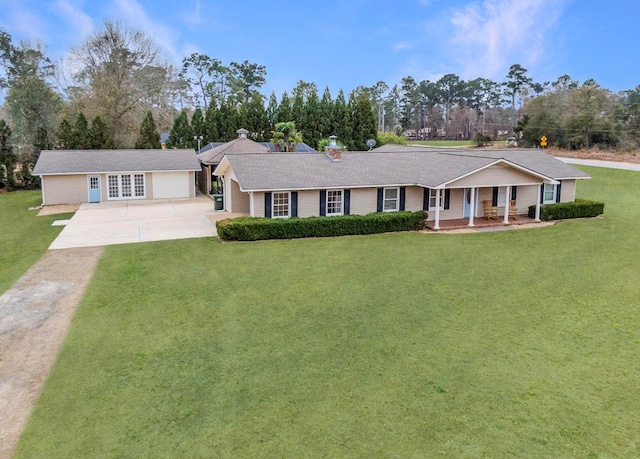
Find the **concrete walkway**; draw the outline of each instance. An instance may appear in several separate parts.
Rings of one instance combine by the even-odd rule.
[[[0,298],[0,458],[10,458],[61,346],[74,314],[103,250],[102,246],[87,248],[49,251],[7,291]]]
[[[223,218],[229,214],[214,212],[214,202],[206,196],[193,199],[106,202],[90,204],[82,204],[74,216],[67,222],[65,227],[49,248],[54,249],[111,245],[129,243],[179,239],[218,236],[213,222],[217,218]]]
[[[621,162],[598,160],[592,160],[575,158],[559,157],[555,157],[558,159],[566,163],[580,165],[609,168],[618,169],[637,171],[640,171],[640,164],[631,163],[625,162]]]

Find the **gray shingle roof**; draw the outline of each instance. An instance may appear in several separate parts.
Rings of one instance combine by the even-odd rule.
[[[467,154],[466,150],[414,150],[410,148],[392,153],[387,151],[377,152],[351,152],[343,153],[341,161],[333,162],[325,154],[232,155],[227,157],[243,191],[334,188],[343,187],[367,187],[401,185],[419,185],[427,187],[437,187],[503,159],[533,172],[553,179],[588,178],[588,175],[542,152],[534,152],[530,157],[510,152],[494,153],[487,155]]]
[[[141,150],[48,150],[42,151],[33,171],[33,175],[41,175],[91,173],[122,172],[184,171],[197,171],[201,168],[193,149],[173,149],[151,150],[139,149]]]
[[[219,164],[222,159],[225,155],[236,154],[265,153],[269,153],[270,151],[269,147],[268,147],[245,137],[243,138],[238,138],[231,141],[203,151],[202,149],[198,155],[198,160],[204,164]]]

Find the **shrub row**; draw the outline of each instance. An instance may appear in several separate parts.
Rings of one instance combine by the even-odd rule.
[[[541,206],[540,213],[540,219],[543,221],[577,218],[594,217],[603,213],[604,209],[604,203],[600,202],[580,199],[576,199],[574,202],[547,204]],[[529,206],[528,216],[534,219],[536,206]]]
[[[347,235],[359,235],[403,231],[412,231],[424,229],[426,225],[427,212],[421,211],[415,212],[401,211],[403,212],[379,213],[374,213],[362,216],[358,215],[280,219],[245,217],[219,220],[216,224],[219,237],[226,240],[250,241],[272,239],[284,239],[310,237],[327,237]]]

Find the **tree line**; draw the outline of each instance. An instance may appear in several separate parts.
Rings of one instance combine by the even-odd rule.
[[[159,148],[159,132],[169,132],[168,146],[173,147],[196,147],[200,136],[202,143],[232,140],[239,128],[247,129],[251,138],[260,141],[273,139],[277,123],[294,122],[305,143],[317,149],[333,133],[350,150],[365,150],[367,139],[377,138],[379,144],[404,139],[471,139],[479,134],[492,139],[513,135],[529,146],[535,146],[543,134],[549,139],[549,144],[565,148],[589,148],[595,146],[606,148],[631,149],[640,146],[640,87],[614,94],[591,80],[580,83],[565,74],[553,82],[533,82],[522,65],[512,64],[501,83],[480,77],[466,81],[454,74],[447,74],[435,81],[418,81],[410,75],[391,86],[381,80],[372,86],[358,86],[347,97],[341,89],[334,98],[327,87],[321,94],[315,82],[300,81],[288,92],[266,96],[259,92],[266,82],[267,71],[264,66],[246,61],[226,64],[215,58],[196,53],[184,58],[180,69],[167,64],[150,38],[124,24],[107,21],[70,52],[70,62],[54,64],[45,54],[40,44],[15,43],[7,32],[0,28],[0,90],[4,99],[0,115],[0,187],[15,186],[9,181],[32,184],[28,173],[43,148]]]

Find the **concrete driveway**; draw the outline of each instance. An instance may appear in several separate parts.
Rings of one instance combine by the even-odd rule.
[[[214,202],[206,196],[193,199],[174,199],[147,201],[125,201],[82,204],[49,248],[56,249],[96,246],[141,242],[217,236],[214,220],[229,216],[229,214],[214,212]]]

